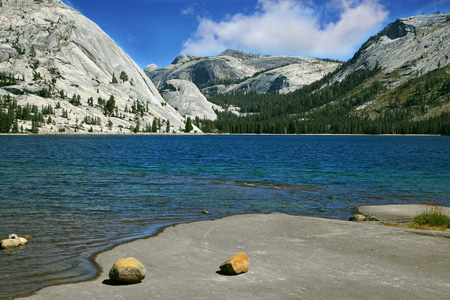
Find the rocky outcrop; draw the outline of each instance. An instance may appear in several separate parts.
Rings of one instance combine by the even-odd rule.
[[[342,63],[305,57],[287,56],[267,56],[254,54],[233,50],[227,50],[217,56],[206,57],[187,55],[180,55],[167,67],[159,69],[154,65],[150,65],[145,68],[145,72],[159,89],[163,97],[168,103],[177,108],[182,115],[215,120],[216,116],[214,110],[224,110],[208,102],[207,98],[219,94],[229,95],[239,93],[245,94],[253,92],[260,93],[287,93],[320,79],[328,73],[333,71]],[[188,85],[189,82],[196,85]]]
[[[109,272],[109,278],[114,281],[122,282],[127,283],[139,283],[145,278],[146,274],[146,269],[144,265],[138,260],[134,258],[125,258],[123,259],[119,259],[112,267]]]
[[[217,93],[229,94],[238,92],[243,93],[254,92],[261,93],[274,92],[287,93],[321,78],[326,74],[336,69],[342,63],[312,58],[292,56],[264,56],[232,50],[227,50],[217,56],[207,57],[179,55],[170,66],[160,69],[155,69],[153,64],[146,68],[146,73],[159,89],[169,80],[174,79],[187,80],[202,88],[202,93],[206,95]]]
[[[148,67],[146,73],[158,88],[162,87],[168,80],[175,79],[179,79],[189,81],[199,86],[213,82],[219,82],[227,80],[234,80],[238,78],[243,78],[255,74],[253,69],[241,64],[241,61],[237,58],[225,56],[204,57],[180,55],[174,60],[172,64],[162,69],[159,69],[148,72]]]
[[[194,84],[186,80],[172,79],[168,80],[160,92],[165,101],[177,110],[182,115],[194,119],[197,117],[201,119],[215,120],[217,116],[213,109],[221,109],[218,106],[208,101],[204,95],[203,95]]]
[[[334,71],[337,65],[336,63],[317,63],[316,65],[313,63],[294,63],[286,66],[277,68],[260,74],[244,81],[238,84],[234,84],[224,88],[220,93],[227,94],[256,92],[261,93],[273,93],[277,92],[283,94],[294,91],[303,86],[320,79],[328,73]],[[201,91],[205,94],[208,94],[208,89]]]
[[[133,60],[107,35],[95,24],[73,9],[68,7],[58,0],[15,0],[4,1],[0,13],[0,74],[12,75],[17,79],[16,83],[0,89],[0,95],[9,95],[17,99],[18,104],[23,106],[27,104],[52,108],[54,112],[49,122],[41,122],[39,132],[87,132],[90,128],[94,132],[116,133],[129,132],[141,124],[142,129],[146,123],[150,125],[156,117],[163,125],[170,122],[172,132],[184,127],[184,118],[164,101],[151,81]],[[31,130],[31,121],[21,121],[18,125]],[[161,126],[158,131],[165,131],[166,126]],[[112,98],[107,109],[105,103]]]
[[[386,27],[378,34],[367,41],[341,71],[333,77],[333,81],[341,80],[353,72],[362,68],[374,68],[377,64],[384,69],[384,73],[389,76],[396,72],[396,80],[389,79],[388,86],[394,87],[415,76],[423,74],[450,63],[450,13],[444,14],[422,15],[397,20]]]
[[[249,261],[245,253],[239,253],[220,265],[220,269],[223,274],[228,275],[237,275],[243,273],[248,272],[249,268]]]

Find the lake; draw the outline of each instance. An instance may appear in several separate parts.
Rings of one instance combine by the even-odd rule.
[[[0,267],[2,274],[0,285],[0,299],[28,294],[49,285],[87,280],[96,276],[98,271],[92,256],[119,243],[153,235],[164,227],[180,223],[218,218],[234,214],[279,212],[298,215],[332,218],[347,220],[355,207],[360,205],[437,203],[450,207],[450,137],[426,136],[330,136],[208,135],[62,136],[5,136],[0,136],[0,238],[7,238],[9,234],[30,235],[34,238],[25,246],[0,251]],[[211,214],[201,214],[205,209]]]

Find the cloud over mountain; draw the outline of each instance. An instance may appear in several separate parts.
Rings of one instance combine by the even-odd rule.
[[[387,18],[389,12],[376,0],[332,0],[318,7],[313,5],[308,1],[301,0],[259,0],[254,14],[237,14],[226,17],[224,20],[217,22],[209,18],[200,18],[196,33],[184,43],[182,53],[198,55],[212,55],[229,48],[237,49],[259,53],[303,55],[336,58],[347,58],[353,54],[361,44],[374,32],[378,31],[382,24]],[[333,16],[324,23],[320,21],[325,16]]]

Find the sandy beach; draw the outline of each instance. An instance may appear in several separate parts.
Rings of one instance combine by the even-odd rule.
[[[44,288],[27,299],[247,299],[448,299],[450,292],[450,231],[427,231],[383,226],[375,222],[356,222],[295,216],[275,213],[266,215],[239,215],[211,221],[204,221],[168,227],[157,236],[120,245],[111,250],[98,255],[96,261],[101,268],[100,276],[93,281]],[[141,261],[147,268],[147,276],[141,283],[129,285],[112,285],[108,278],[109,269],[119,258],[133,257]],[[396,206],[361,207],[360,211],[383,220],[404,222],[405,215],[416,215],[420,206]],[[245,252],[250,260],[249,272],[235,276],[225,276],[218,273],[220,264],[239,252]]]

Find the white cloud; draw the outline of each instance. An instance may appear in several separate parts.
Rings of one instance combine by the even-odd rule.
[[[188,6],[187,6],[181,10],[181,14],[184,15],[194,15],[195,11],[194,6],[192,5]]]
[[[199,19],[199,24],[196,33],[184,43],[182,53],[200,55],[215,55],[224,50],[229,48],[265,54],[285,54],[335,58],[349,58],[366,39],[380,29],[381,24],[386,20],[388,13],[377,0],[332,0],[322,7],[316,7],[303,0],[259,0],[255,12],[251,15],[237,14],[229,17],[219,22],[206,18]],[[335,15],[334,19],[326,17]],[[328,19],[332,21],[323,22]]]

